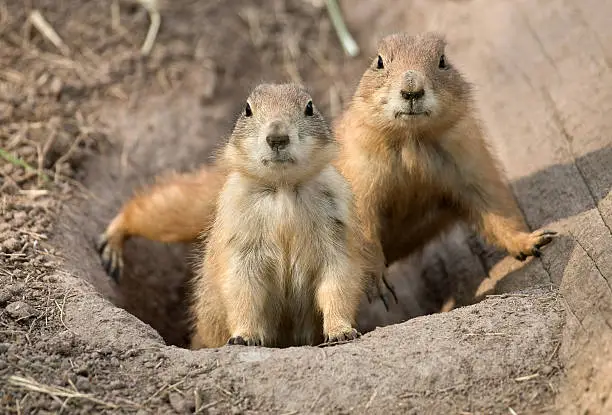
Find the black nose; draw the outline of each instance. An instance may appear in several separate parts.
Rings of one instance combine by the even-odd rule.
[[[266,140],[269,145],[273,150],[277,150],[284,149],[288,145],[290,140],[288,135],[267,135]]]
[[[424,96],[425,92],[424,89],[421,89],[417,91],[412,91],[410,92],[405,90],[401,90],[401,94],[404,99],[409,100],[414,99],[418,99]]]

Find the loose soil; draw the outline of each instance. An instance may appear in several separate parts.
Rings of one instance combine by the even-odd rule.
[[[341,1],[348,26],[363,51],[354,59],[344,56],[321,1],[205,1],[183,0],[161,3],[162,27],[150,57],[138,53],[149,23],[144,9],[120,1],[119,20],[113,18],[112,1],[33,1],[0,3],[0,150],[0,204],[0,407],[3,413],[427,413],[612,413],[612,156],[612,30],[606,19],[612,8],[594,1],[417,0]],[[104,274],[92,243],[127,198],[161,172],[190,170],[209,162],[212,151],[227,136],[249,90],[261,81],[298,81],[308,85],[318,105],[331,121],[345,105],[382,35],[396,31],[415,32],[438,29],[448,36],[448,57],[472,80],[483,118],[529,226],[556,229],[562,234],[539,258],[520,263],[487,246],[468,230],[460,226],[416,256],[392,265],[392,279],[401,300],[387,312],[380,301],[363,303],[358,323],[365,336],[352,343],[326,348],[306,347],[282,349],[230,347],[194,352],[184,349],[190,334],[185,319],[186,288],[195,247],[160,244],[135,238],[127,244],[125,277],[118,286]],[[61,51],[28,22],[27,16],[37,8],[66,44]]]

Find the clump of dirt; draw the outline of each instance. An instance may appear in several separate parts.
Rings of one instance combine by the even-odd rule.
[[[0,192],[0,407],[9,414],[40,411],[174,413],[312,412],[509,413],[589,410],[603,414],[609,406],[612,297],[610,287],[612,265],[610,140],[602,131],[612,127],[606,85],[612,82],[601,57],[610,55],[596,39],[610,30],[587,5],[558,5],[552,12],[536,4],[516,5],[499,1],[482,8],[478,2],[414,1],[406,12],[396,0],[343,4],[348,24],[364,51],[357,60],[344,57],[321,2],[285,1],[167,2],[162,9],[162,27],[151,56],[144,58],[138,52],[149,22],[143,8],[121,6],[117,21],[108,2],[42,1],[0,7],[0,73],[0,155]],[[565,233],[538,258],[521,264],[491,249],[462,227],[425,249],[423,254],[393,265],[392,277],[401,301],[386,312],[381,302],[364,303],[358,324],[369,333],[354,343],[328,348],[301,347],[282,350],[234,347],[193,352],[182,348],[190,335],[184,322],[191,247],[166,245],[136,239],[127,243],[125,279],[117,286],[103,272],[92,243],[129,195],[167,169],[186,171],[210,161],[210,153],[227,135],[249,89],[261,81],[304,81],[330,121],[338,113],[375,50],[375,42],[384,32],[442,29],[449,38],[449,55],[479,86],[478,96],[497,151],[508,171],[518,200],[532,228],[551,225]],[[35,7],[66,43],[69,52],[59,50],[26,21]],[[597,92],[586,101],[574,92],[587,85]],[[573,43],[563,43],[553,28],[562,28]],[[586,15],[591,27],[574,22],[575,14]],[[519,92],[533,98],[529,101],[508,101]],[[593,62],[588,71],[575,71],[580,61]],[[459,307],[447,313],[425,315],[453,305]],[[521,69],[508,69],[509,63],[521,61]],[[555,56],[567,58],[556,66]]]

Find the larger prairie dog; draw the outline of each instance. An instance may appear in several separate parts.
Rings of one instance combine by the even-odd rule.
[[[555,233],[551,231],[529,232],[497,161],[488,148],[473,102],[469,85],[445,54],[445,40],[440,34],[426,33],[415,36],[399,33],[384,37],[379,43],[377,55],[363,75],[351,102],[335,126],[336,135],[341,147],[337,165],[351,184],[356,197],[356,206],[370,250],[375,258],[369,271],[382,283],[386,265],[418,250],[458,221],[464,221],[472,225],[489,241],[521,260],[531,255],[539,256],[541,247],[549,243]]]
[[[227,176],[217,200],[215,219],[208,234],[203,262],[194,284],[195,301],[193,305],[194,329],[192,348],[217,347],[226,343],[235,344],[273,346],[312,345],[356,338],[359,334],[353,327],[363,286],[358,237],[353,219],[352,196],[348,183],[331,164],[337,152],[337,144],[322,116],[313,105],[311,97],[303,88],[293,84],[263,84],[253,90],[217,163]]]

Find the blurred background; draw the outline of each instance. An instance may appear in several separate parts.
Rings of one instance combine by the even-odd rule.
[[[562,231],[562,237],[546,248],[543,258],[520,263],[492,249],[461,226],[417,255],[391,267],[391,278],[401,300],[387,312],[380,301],[364,305],[359,321],[362,331],[479,301],[488,295],[501,296],[536,287],[559,292],[568,317],[559,353],[563,359],[580,362],[572,371],[590,386],[593,377],[607,378],[596,362],[606,348],[597,346],[596,353],[578,352],[589,344],[609,344],[612,309],[612,136],[612,4],[603,1],[535,0],[342,0],[338,10],[349,32],[338,35],[326,1],[320,0],[173,0],[115,1],[53,0],[0,0],[0,189],[4,223],[0,223],[0,251],[7,268],[19,276],[32,249],[46,243],[41,234],[52,225],[49,213],[63,201],[51,243],[68,271],[93,284],[102,294],[155,328],[169,344],[184,346],[189,335],[185,321],[186,283],[194,253],[192,247],[168,246],[137,239],[127,244],[125,279],[119,287],[111,283],[102,270],[92,242],[133,191],[167,170],[189,171],[211,161],[211,152],[227,136],[249,90],[262,81],[305,83],[330,124],[347,104],[364,69],[376,54],[376,44],[383,35],[399,31],[414,33],[431,30],[442,31],[448,39],[447,58],[473,83],[477,105],[489,132],[491,146],[501,160],[521,208],[532,230],[544,226]],[[36,256],[32,270],[46,265]],[[356,42],[341,45],[347,34]]]

